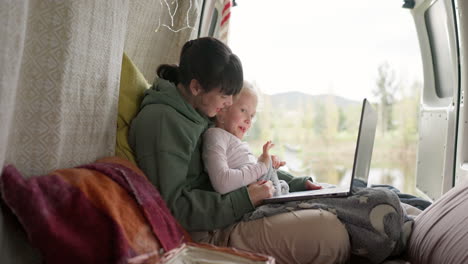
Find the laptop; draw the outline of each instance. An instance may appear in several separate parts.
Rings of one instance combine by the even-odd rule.
[[[263,201],[264,204],[271,203],[277,203],[300,200],[329,197],[346,197],[352,194],[353,183],[358,179],[366,184],[367,184],[371,161],[377,123],[377,114],[370,104],[367,99],[363,99],[359,128],[356,146],[355,150],[353,167],[350,181],[345,183],[345,186],[340,186],[332,188],[325,188],[317,190],[312,190],[297,192],[292,192],[288,194],[268,198]]]

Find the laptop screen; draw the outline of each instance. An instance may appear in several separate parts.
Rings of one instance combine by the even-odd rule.
[[[376,130],[377,122],[377,114],[367,99],[364,99],[361,114],[358,137],[356,145],[356,149],[354,157],[353,169],[352,174],[355,180],[361,181],[367,185],[368,179],[372,156],[374,142]],[[351,177],[351,181],[353,181],[353,177]]]
[[[340,186],[341,188],[326,188],[318,190],[308,191],[292,192],[288,194],[268,198],[263,201],[265,203],[272,203],[310,199],[316,197],[328,197],[347,196],[351,194],[352,189],[355,185],[356,181],[362,181],[362,183],[357,186],[367,185],[367,181],[370,168],[376,128],[377,122],[377,114],[368,101],[364,98],[362,109],[358,135],[354,157],[353,169],[351,175],[351,179],[346,186]]]

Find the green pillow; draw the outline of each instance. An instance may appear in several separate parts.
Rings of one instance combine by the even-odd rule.
[[[143,98],[144,91],[150,87],[150,85],[143,75],[129,57],[124,52],[123,56],[121,73],[118,109],[117,131],[116,140],[116,156],[124,158],[136,164],[135,156],[128,143],[128,134],[130,122],[131,122],[138,112],[142,98]]]

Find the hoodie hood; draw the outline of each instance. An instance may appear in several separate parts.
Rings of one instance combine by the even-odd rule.
[[[148,105],[155,104],[161,104],[170,106],[178,112],[189,119],[196,123],[206,123],[209,119],[197,111],[185,100],[175,84],[167,80],[159,78],[156,79],[150,89],[146,90],[140,108],[140,110]]]

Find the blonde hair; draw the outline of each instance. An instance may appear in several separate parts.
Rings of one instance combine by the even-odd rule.
[[[265,95],[261,93],[261,90],[255,82],[250,82],[245,80],[244,79],[242,88],[240,92],[235,96],[234,95],[233,101],[234,101],[243,93],[247,93],[256,97],[257,101],[257,107],[256,111],[257,113],[261,112],[263,108],[264,98]]]
[[[253,85],[249,82],[245,80],[243,81],[243,85],[240,91],[237,95],[234,96],[234,101],[238,99],[242,93],[243,94],[247,93],[250,95],[252,95],[256,97],[258,102],[259,98],[259,94],[257,90],[254,85]]]

